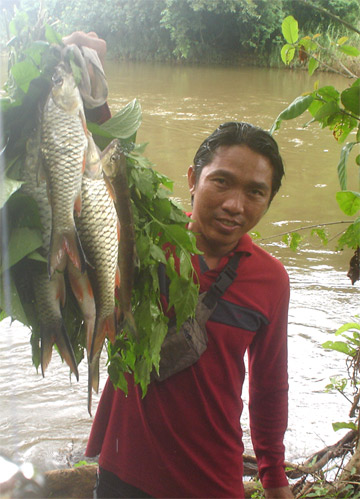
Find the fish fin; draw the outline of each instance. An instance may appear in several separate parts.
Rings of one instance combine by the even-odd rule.
[[[91,345],[89,360],[91,364],[92,363],[97,354],[102,351],[101,350],[106,336],[114,344],[117,332],[117,325],[116,320],[115,309],[114,307],[114,312],[106,317],[99,320],[97,318],[96,322],[94,334]]]
[[[104,322],[96,320],[96,323],[94,333],[92,339],[90,351],[90,354],[88,358],[88,359],[91,364],[94,358],[95,358],[99,351],[101,351],[105,338],[106,333],[102,323]]]
[[[80,217],[81,213],[82,205],[81,192],[76,198],[74,204],[74,210],[77,216]]]
[[[104,326],[105,327],[106,335],[111,342],[112,343],[114,343],[116,338],[117,330],[115,308],[114,311],[111,315],[106,318]]]
[[[74,265],[82,272],[84,272],[86,268],[86,259],[76,230],[74,226],[74,230],[63,233],[55,233],[53,230],[51,236],[50,249],[48,259],[48,271],[50,278],[56,270],[63,272],[67,264],[67,255]]]
[[[60,273],[65,269],[67,262],[67,256],[63,242],[63,235],[56,233],[52,229],[51,233],[50,248],[48,256],[48,272],[50,279],[57,269]]]
[[[56,286],[56,298],[60,303],[62,308],[64,307],[66,298],[66,288],[65,284],[64,275],[63,274],[58,272],[53,277],[54,280],[55,278]]]
[[[101,349],[95,357],[94,357],[93,361],[88,363],[88,411],[91,417],[92,416],[91,412],[92,398],[92,393],[93,389],[97,394],[99,390],[99,386],[100,372],[99,365]]]
[[[75,226],[74,230],[66,233],[63,237],[66,252],[71,260],[75,267],[79,269],[81,273],[84,273],[86,269],[86,260]]]
[[[92,286],[89,278],[86,272],[82,275],[79,271],[71,262],[68,266],[68,274],[71,288],[79,305],[83,315],[84,319],[86,334],[86,345],[88,357],[89,357],[91,348],[95,325],[96,309]]]
[[[78,382],[79,380],[79,376],[75,356],[68,336],[65,327],[63,323],[62,323],[60,328],[55,331],[56,337],[55,342],[57,346],[61,356],[65,361],[68,365],[70,369],[74,374]]]
[[[116,269],[115,280],[115,286],[116,288],[120,288],[121,279],[120,274],[120,270],[118,265]]]
[[[55,342],[56,336],[53,331],[54,331],[53,327],[50,328],[43,325],[40,326],[41,348],[41,368],[42,376],[45,377],[45,372],[51,360],[52,356],[52,349]],[[49,330],[52,331],[49,335]]]

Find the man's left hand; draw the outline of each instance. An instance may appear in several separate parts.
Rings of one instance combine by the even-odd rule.
[[[282,487],[276,488],[265,489],[265,498],[268,499],[293,499],[294,497],[289,487],[287,485],[286,487]]]

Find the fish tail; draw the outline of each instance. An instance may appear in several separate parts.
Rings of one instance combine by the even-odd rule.
[[[55,342],[57,346],[62,357],[68,365],[70,369],[74,374],[78,382],[79,380],[79,376],[75,356],[68,336],[66,332],[64,324],[62,323],[60,328],[56,331],[56,338]]]
[[[93,389],[97,394],[99,390],[99,380],[100,376],[99,372],[99,365],[101,350],[100,350],[93,359],[92,362],[88,362],[88,411],[90,416],[92,416],[91,412],[92,398],[92,393]]]
[[[66,266],[68,256],[73,264],[83,273],[86,268],[86,260],[75,226],[74,229],[66,232],[60,233],[52,232],[51,237],[50,250],[48,260],[48,271],[50,278],[56,270],[63,272]]]
[[[55,342],[56,337],[56,333],[49,334],[49,328],[44,326],[40,326],[41,348],[41,368],[42,376],[45,377],[45,372],[51,360],[52,356],[52,349]]]
[[[89,362],[92,363],[102,348],[106,336],[114,344],[117,332],[115,309],[114,312],[106,317],[96,321],[95,331],[93,337],[90,351]]]
[[[95,303],[92,286],[91,285],[90,280],[86,272],[82,275],[71,263],[68,267],[68,273],[70,285],[74,295],[81,309],[84,319],[86,334],[86,346],[88,357],[89,357],[94,334],[96,311]]]

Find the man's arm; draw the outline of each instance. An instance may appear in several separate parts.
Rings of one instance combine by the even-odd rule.
[[[294,497],[288,485],[284,487],[274,488],[264,490],[266,499],[293,499]]]
[[[94,49],[97,53],[103,67],[107,49],[106,41],[98,37],[97,33],[91,32],[87,33],[80,31],[76,31],[69,35],[62,38],[63,42],[66,45],[74,44],[80,47],[83,46]],[[86,118],[91,121],[100,125],[111,118],[111,111],[106,101],[102,106],[91,109],[85,109]],[[92,86],[93,87],[95,79],[92,67],[90,63],[88,66],[89,74]]]
[[[97,33],[91,32],[87,33],[80,31],[76,31],[71,34],[67,36],[63,37],[63,43],[67,45],[74,44],[80,46],[85,46],[93,49],[97,52],[101,62],[103,66],[104,64],[107,48],[106,41],[98,37]]]
[[[268,325],[258,332],[249,348],[249,407],[251,435],[258,464],[260,480],[264,488],[269,492],[273,489],[282,491],[288,488],[288,482],[284,467],[284,447],[283,440],[287,425],[288,399],[287,352],[287,322],[289,293],[288,276],[279,270],[277,277],[272,287],[277,292],[269,297],[268,307],[271,311]],[[267,495],[271,498],[276,496]]]

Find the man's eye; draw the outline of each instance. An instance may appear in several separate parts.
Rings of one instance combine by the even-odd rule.
[[[227,182],[226,181],[224,178],[218,177],[220,178],[214,178],[213,181],[214,182],[218,184],[223,185]]]

